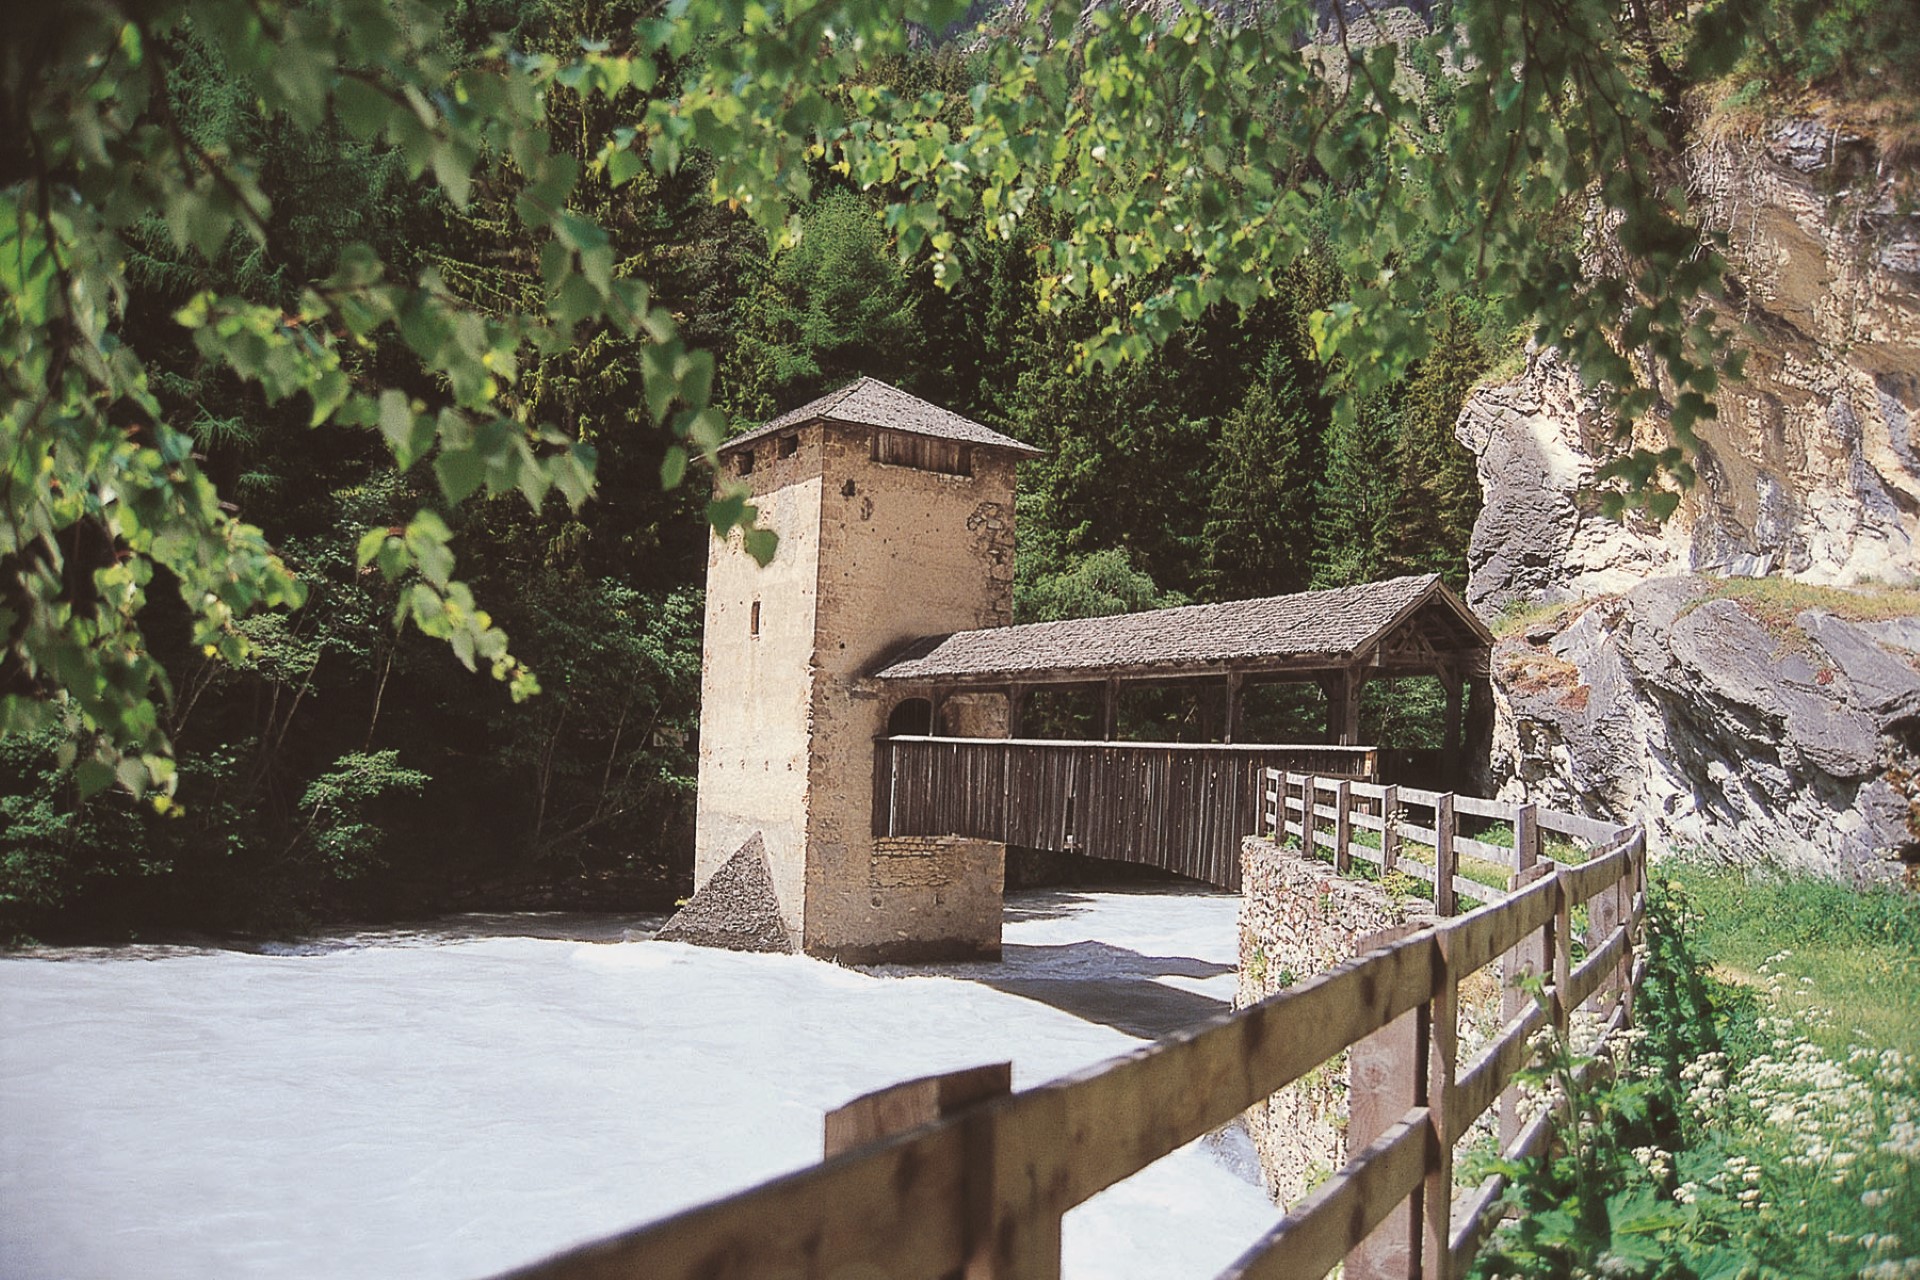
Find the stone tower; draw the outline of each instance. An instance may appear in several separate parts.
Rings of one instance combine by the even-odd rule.
[[[897,712],[912,719],[867,672],[902,643],[931,634],[1003,625],[1011,621],[1015,466],[1039,451],[872,378],[864,378],[730,441],[720,450],[724,476],[747,484],[761,524],[779,534],[778,552],[764,568],[744,552],[739,532],[710,543],[706,599],[695,882],[702,887],[758,832],[783,923],[793,944],[807,953],[855,962],[993,955],[999,950],[1004,847],[984,841],[873,836],[874,742]]]

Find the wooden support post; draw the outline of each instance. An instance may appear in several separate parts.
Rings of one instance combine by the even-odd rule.
[[[1357,667],[1349,667],[1338,673],[1329,684],[1328,731],[1329,737],[1336,745],[1351,746],[1359,745],[1359,725],[1360,691],[1363,675]]]
[[[1587,953],[1592,954],[1618,926],[1624,917],[1619,898],[1620,887],[1628,881],[1623,879],[1595,894],[1587,903],[1588,920],[1586,933]],[[1589,1007],[1603,1011],[1609,1009],[1624,985],[1621,969],[1616,966],[1601,982],[1589,1000]],[[1630,948],[1623,949],[1622,957],[1630,963]]]
[[[1343,778],[1335,784],[1334,793],[1335,797],[1334,860],[1336,871],[1346,874],[1351,868],[1351,789],[1349,780]]]
[[[1552,921],[1551,958],[1554,988],[1550,1012],[1555,1027],[1563,1037],[1568,1031],[1571,1011],[1566,1001],[1571,969],[1571,895],[1568,882],[1569,872],[1563,868],[1556,872],[1555,913]]]
[[[1277,776],[1274,781],[1275,791],[1275,803],[1272,836],[1276,844],[1284,843],[1287,836],[1288,817],[1287,804],[1290,776],[1288,771],[1283,768],[1276,771]]]
[[[1012,739],[1022,738],[1024,705],[1028,692],[1027,687],[1019,684],[1009,684],[1007,691],[1007,736]]]
[[[1455,913],[1455,897],[1453,882],[1456,871],[1454,794],[1450,792],[1439,793],[1434,806],[1436,839],[1434,897],[1436,914],[1444,919]]]
[[[1397,813],[1399,802],[1397,786],[1389,785],[1384,788],[1381,803],[1382,828],[1381,837],[1381,865],[1383,874],[1394,869],[1398,860],[1400,839],[1397,822]]]
[[[1535,1004],[1535,996],[1521,985],[1521,978],[1527,977],[1545,981],[1551,970],[1551,930],[1551,926],[1528,935],[1501,960],[1502,1000],[1501,1023],[1508,1026]],[[1520,1087],[1510,1084],[1501,1094],[1499,1104],[1499,1143],[1504,1152],[1518,1136],[1529,1117],[1522,1111]],[[1542,876],[1552,874],[1552,869],[1534,862],[1517,872],[1510,882],[1511,891],[1518,891]],[[1522,806],[1531,815],[1533,806]]]
[[[1011,1065],[1003,1062],[907,1081],[862,1096],[826,1114],[824,1122],[824,1156],[828,1159],[947,1117],[1011,1091]]]
[[[1118,714],[1119,681],[1115,679],[1108,679],[1103,684],[1102,741],[1116,741]]]
[[[1461,740],[1464,684],[1459,674],[1451,669],[1442,669],[1439,675],[1446,692],[1446,702],[1443,726],[1443,746],[1451,785],[1457,786],[1465,781],[1460,772],[1461,752]]]
[[[1540,833],[1536,804],[1526,803],[1516,807],[1514,819],[1514,878],[1510,883],[1510,888],[1517,888],[1521,877],[1538,862],[1540,851]]]
[[[1312,857],[1316,851],[1315,835],[1316,829],[1316,816],[1314,811],[1317,803],[1318,779],[1313,773],[1302,776],[1302,803],[1300,840],[1302,852]]]
[[[929,736],[944,736],[941,721],[942,713],[950,691],[946,688],[935,686],[930,697]]]
[[[1239,731],[1242,689],[1242,677],[1240,672],[1231,670],[1226,675],[1227,693],[1223,742],[1229,744],[1234,742]]]
[[[1349,1055],[1349,1116],[1345,1147],[1350,1155],[1363,1150],[1417,1104],[1420,1082],[1420,1010],[1414,1009],[1354,1044]],[[1419,1223],[1417,1197],[1412,1198],[1395,1210],[1346,1256],[1344,1280],[1404,1280],[1408,1276]],[[1414,925],[1403,924],[1360,938],[1355,953],[1363,955],[1417,932]]]
[[[1451,1210],[1453,1195],[1453,1135],[1449,1109],[1457,1061],[1458,1015],[1458,979],[1450,958],[1451,936],[1438,931],[1433,937],[1435,991],[1428,1011],[1428,1060],[1425,1104],[1429,1109],[1433,1145],[1425,1181],[1422,1212],[1423,1246],[1421,1280],[1454,1280],[1451,1250]]]

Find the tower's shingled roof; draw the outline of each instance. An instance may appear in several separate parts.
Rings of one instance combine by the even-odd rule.
[[[1038,456],[1042,451],[876,379],[862,376],[855,382],[783,414],[722,444],[721,453],[781,431],[819,420],[874,427],[1006,450],[1027,456]]]
[[[1490,642],[1483,628],[1433,574],[1425,574],[1328,590],[1119,615],[974,630],[916,640],[873,673],[887,680],[933,680],[1067,671],[1102,672],[1325,655],[1346,656],[1365,650],[1430,598],[1441,598],[1455,607],[1462,631],[1474,634],[1476,644]]]

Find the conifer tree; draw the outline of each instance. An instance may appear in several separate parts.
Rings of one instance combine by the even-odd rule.
[[[1402,473],[1401,396],[1398,390],[1365,397],[1350,414],[1336,416],[1326,435],[1326,469],[1315,497],[1316,552],[1313,585],[1317,587],[1341,586],[1386,577],[1393,567],[1393,517],[1397,505]]]
[[[1269,353],[1243,403],[1224,419],[1218,448],[1219,468],[1214,482],[1204,534],[1206,565],[1203,586],[1206,597],[1217,600],[1252,598],[1304,590],[1311,578],[1316,484],[1321,468],[1321,429],[1308,396],[1302,392],[1302,375],[1286,352],[1277,347]]]

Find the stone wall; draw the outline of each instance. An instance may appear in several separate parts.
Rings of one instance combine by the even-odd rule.
[[[1377,884],[1338,874],[1331,865],[1260,838],[1248,838],[1242,852],[1243,893],[1239,935],[1239,969],[1236,1007],[1245,1007],[1355,956],[1358,941],[1372,934],[1419,918],[1413,913],[1426,904],[1394,899]],[[1244,1119],[1259,1156],[1269,1193],[1282,1205],[1295,1203],[1345,1162],[1348,1089],[1347,1055],[1343,1053],[1246,1113]]]
[[[802,926],[808,802],[809,710],[814,691],[814,657],[823,460],[821,427],[800,430],[796,453],[782,459],[766,446],[748,480],[761,522],[781,539],[772,563],[762,567],[745,552],[739,532],[710,540],[705,611],[694,885],[701,888],[749,839],[760,835],[785,926],[797,938]]]
[[[995,842],[957,837],[873,837],[865,889],[866,911],[855,910],[845,897],[830,944],[815,943],[812,953],[848,963],[902,962],[999,958],[1005,846]]]
[[[872,667],[906,641],[933,634],[1005,624],[1011,620],[1014,459],[998,451],[976,448],[969,476],[950,475],[874,461],[869,430],[829,425],[823,444],[815,645],[813,654],[804,946],[808,953],[846,958],[930,959],[998,953],[1003,852],[952,853],[953,866],[969,859],[977,880],[959,906],[956,887],[875,892],[875,877],[916,874],[876,847],[872,833],[874,738],[884,731],[894,694],[866,677]],[[924,937],[927,943],[881,953],[906,937]],[[994,899],[990,913],[978,893]]]

